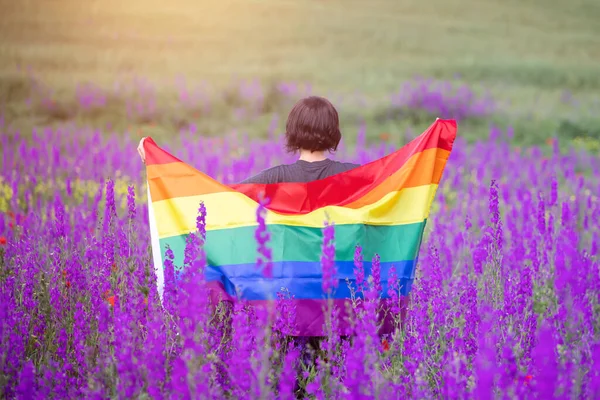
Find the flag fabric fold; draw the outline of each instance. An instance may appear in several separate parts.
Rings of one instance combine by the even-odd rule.
[[[292,297],[296,307],[296,330],[297,335],[320,336],[323,330],[323,306],[326,302],[322,287],[321,255],[324,223],[327,219],[335,225],[335,262],[339,283],[331,296],[335,304],[343,308],[354,288],[354,248],[359,243],[363,250],[365,276],[370,273],[372,256],[380,255],[382,298],[387,298],[389,270],[394,265],[400,285],[400,295],[406,297],[410,293],[422,237],[432,203],[456,136],[457,126],[456,121],[438,119],[422,134],[400,149],[384,157],[346,172],[308,183],[248,184],[225,185],[188,165],[160,148],[150,137],[144,143],[148,189],[149,214],[153,255],[159,290],[161,296],[164,283],[163,264],[167,246],[174,250],[176,267],[182,265],[187,234],[195,230],[197,212],[200,202],[204,202],[207,211],[205,252],[207,261],[206,278],[210,290],[232,301],[240,299],[257,304],[271,303],[284,288]],[[257,267],[256,210],[261,197],[269,198],[266,213],[266,223],[271,239],[268,245],[273,250],[272,273],[267,279]]]

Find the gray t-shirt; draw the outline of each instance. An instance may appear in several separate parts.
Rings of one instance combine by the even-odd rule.
[[[330,176],[350,170],[359,166],[358,164],[346,163],[326,159],[321,161],[311,162],[299,160],[292,164],[282,165],[276,166],[265,170],[256,175],[241,182],[242,183],[248,183],[267,184],[287,182],[305,183],[326,178]]]

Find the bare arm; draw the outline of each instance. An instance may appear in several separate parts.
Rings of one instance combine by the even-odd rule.
[[[142,137],[137,148],[138,153],[143,163],[144,162],[145,164],[145,151],[143,146],[144,140],[145,142],[146,137]]]

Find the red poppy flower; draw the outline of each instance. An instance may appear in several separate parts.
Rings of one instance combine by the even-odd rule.
[[[389,351],[390,347],[390,346],[389,342],[385,339],[383,339],[382,342],[382,344],[384,352],[385,352]]]
[[[108,303],[112,306],[114,307],[115,303],[115,296],[113,295],[114,296],[109,296],[107,299]]]
[[[7,241],[6,237],[2,236],[0,236],[0,245],[6,245]]]

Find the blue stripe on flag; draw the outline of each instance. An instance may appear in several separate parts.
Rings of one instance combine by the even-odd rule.
[[[222,283],[227,293],[232,296],[247,300],[263,300],[276,299],[277,293],[286,290],[297,299],[321,299],[325,297],[322,288],[322,267],[320,262],[308,262],[282,261],[273,263],[272,277],[266,279],[254,263],[222,266],[207,266],[206,271],[206,280],[211,281],[218,281]],[[391,266],[395,267],[400,286],[400,294],[406,296],[410,292],[414,278],[415,264],[414,260],[381,263],[381,281],[383,292],[379,295],[383,298],[388,298],[388,279]],[[336,264],[339,282],[338,287],[332,294],[332,298],[341,299],[352,297],[350,287],[356,291],[356,285],[354,271],[354,262],[350,261],[338,262]],[[364,262],[365,276],[368,277],[371,273],[371,262]]]

